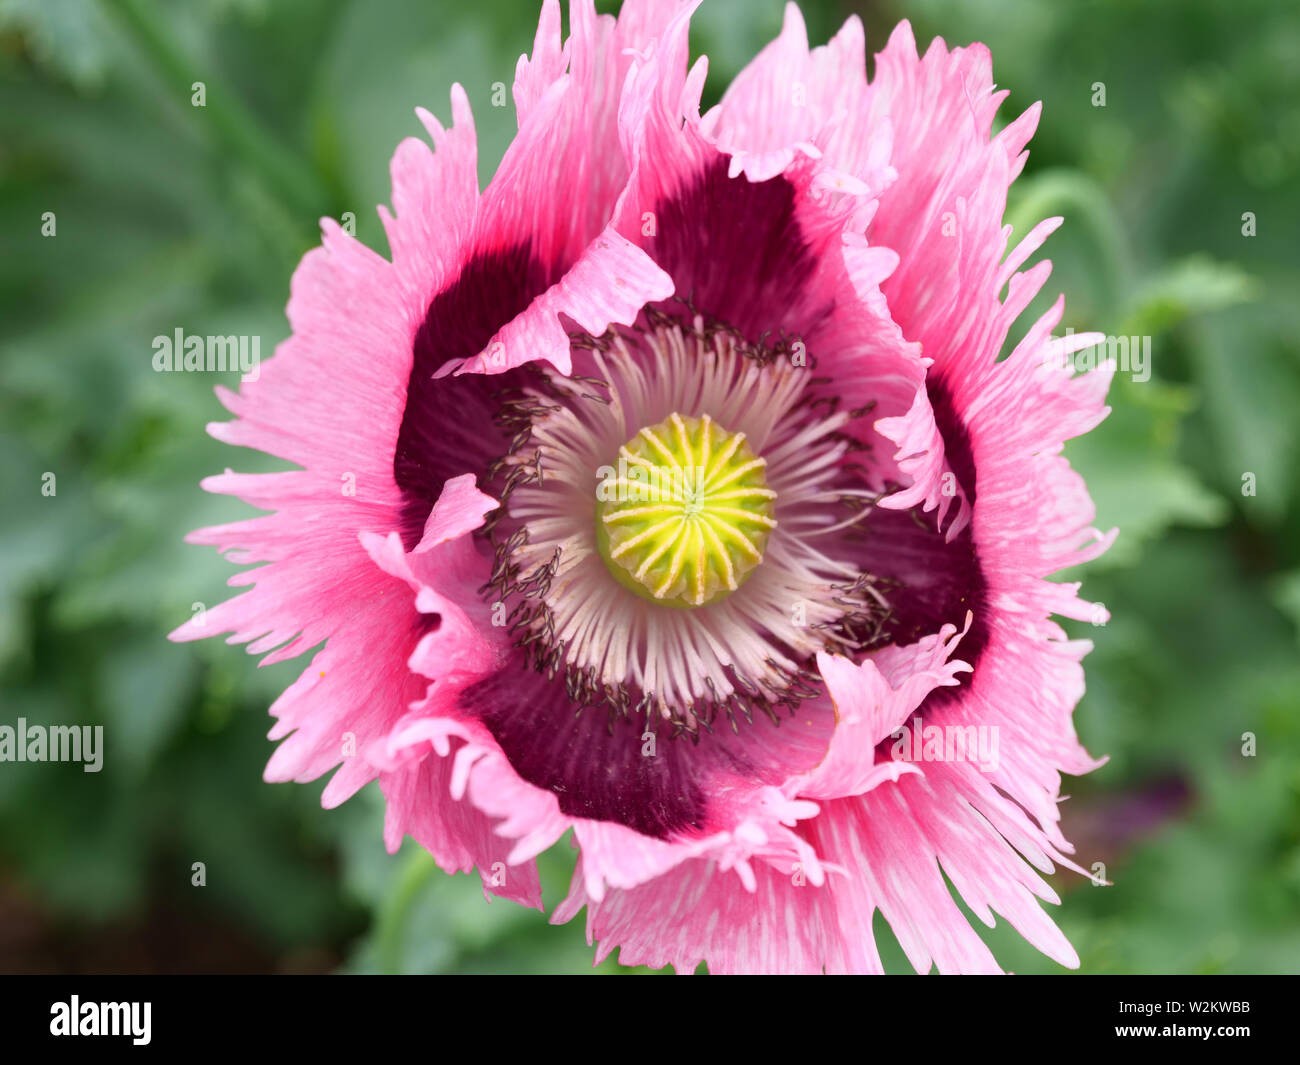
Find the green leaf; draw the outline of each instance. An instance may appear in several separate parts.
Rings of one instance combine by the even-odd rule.
[[[1200,322],[1190,338],[1190,357],[1205,399],[1205,426],[1210,461],[1225,492],[1239,500],[1242,511],[1264,525],[1279,523],[1300,488],[1295,472],[1300,454],[1300,354],[1300,314],[1294,305],[1271,301],[1262,306],[1229,310]]]
[[[1176,525],[1213,526],[1224,522],[1229,510],[1221,498],[1209,490],[1176,457],[1179,421],[1193,405],[1189,390],[1151,380],[1139,383],[1122,374],[1115,375],[1111,391],[1112,412],[1105,422],[1086,436],[1067,442],[1066,455],[1085,479],[1097,509],[1097,525],[1104,530],[1118,525],[1121,534],[1108,553],[1087,567],[1087,572],[1133,564],[1140,557],[1145,545]]]
[[[1188,318],[1203,313],[1221,310],[1258,298],[1263,287],[1237,264],[1217,262],[1205,256],[1192,256],[1174,263],[1142,282],[1130,302],[1117,334],[1123,336],[1151,336],[1173,328]]]
[[[1281,575],[1274,580],[1272,589],[1274,602],[1292,621],[1297,631],[1297,639],[1300,639],[1300,568]]]

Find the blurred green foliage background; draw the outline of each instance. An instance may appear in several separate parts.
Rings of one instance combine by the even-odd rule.
[[[262,784],[269,705],[306,660],[266,668],[221,641],[173,647],[162,638],[199,604],[220,602],[233,569],[211,550],[182,545],[186,530],[250,513],[238,502],[200,492],[198,479],[223,468],[272,469],[270,460],[213,442],[202,426],[225,415],[211,393],[216,375],[153,373],[151,338],[172,332],[262,335],[264,355],[284,336],[289,275],[325,215],[354,211],[359,238],[387,251],[374,206],[389,201],[388,160],[401,137],[421,133],[411,109],[424,104],[447,121],[449,84],[462,81],[474,105],[485,182],[513,132],[513,110],[491,107],[493,82],[509,82],[537,24],[531,2],[411,0],[0,0],[0,257],[1,722],[104,723],[106,770],[86,775],[73,765],[0,764],[0,971],[589,971],[581,921],[557,929],[512,903],[484,903],[476,877],[446,877],[410,842],[392,859],[381,847],[381,803],[373,786],[333,813],[318,808],[319,786]],[[911,17],[919,38],[989,44],[999,84],[1011,90],[1003,122],[1041,98],[1045,113],[1007,214],[1017,233],[1048,213],[1068,216],[1046,248],[1057,267],[1043,300],[1067,292],[1067,325],[1153,337],[1151,381],[1115,377],[1110,420],[1067,452],[1088,477],[1103,528],[1122,527],[1117,547],[1085,573],[1085,591],[1114,614],[1106,627],[1073,626],[1096,643],[1076,724],[1085,744],[1111,762],[1089,778],[1067,781],[1064,823],[1084,865],[1103,861],[1111,888],[1059,873],[1060,921],[1091,973],[1297,971],[1300,967],[1300,406],[1300,20],[1293,5],[1264,0],[1051,1],[899,0],[861,8],[874,53],[899,17]],[[709,101],[780,26],[779,0],[704,0],[692,45],[711,56]],[[1002,962],[1019,973],[1060,971],[1001,924],[987,935]],[[826,40],[858,4],[811,0],[803,5],[814,43]],[[543,858],[548,907],[564,890],[573,856],[564,844]],[[895,972],[909,969],[882,922],[886,959]],[[191,82],[206,82],[207,108],[191,107]],[[194,861],[206,863],[207,887],[190,886]],[[45,471],[57,474],[57,496],[40,493]],[[57,236],[41,236],[42,214],[53,211]],[[1256,735],[1257,755],[1242,756],[1245,732]]]

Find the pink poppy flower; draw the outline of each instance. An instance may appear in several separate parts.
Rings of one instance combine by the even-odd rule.
[[[219,395],[236,419],[209,427],[220,440],[268,451],[302,468],[272,475],[222,474],[203,483],[273,513],[191,535],[257,567],[231,579],[251,589],[175,632],[176,640],[223,632],[276,662],[326,644],[275,706],[268,780],[312,780],[334,769],[322,801],[332,807],[377,777],[387,801],[387,846],[413,835],[447,871],[479,870],[487,892],[541,908],[535,857],[570,831],[581,855],[557,922],[587,910],[588,937],[625,963],[718,971],[879,971],[871,919],[880,910],[917,970],[990,971],[998,966],[948,890],[988,925],[997,911],[1043,952],[1069,966],[1078,958],[1038,901],[1059,901],[1037,872],[1074,864],[1057,820],[1060,773],[1093,769],[1071,726],[1087,644],[1068,640],[1050,615],[1096,619],[1095,611],[1050,575],[1105,550],[1084,485],[1060,455],[1062,443],[1103,419],[1106,372],[1075,377],[1059,369],[1063,355],[1099,338],[1052,339],[1060,302],[999,362],[1007,332],[1047,278],[1048,263],[1020,271],[1060,219],[1045,221],[1009,250],[1002,210],[1038,116],[1036,106],[993,136],[998,104],[987,49],[933,46],[920,58],[906,23],[891,38],[868,85],[862,24],[852,18],[827,46],[810,50],[797,6],[788,6],[783,31],[703,115],[704,60],[688,65],[689,4],[629,0],[616,21],[575,0],[567,42],[552,0],[514,83],[520,130],[489,186],[478,191],[473,123],[463,90],[452,89],[452,128],[419,111],[434,145],[407,139],[394,155],[390,264],[325,220],[323,244],[295,272],[288,312],[293,332],[255,381]]]

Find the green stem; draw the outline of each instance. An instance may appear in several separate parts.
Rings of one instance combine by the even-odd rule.
[[[284,149],[279,141],[265,130],[253,114],[235,96],[209,90],[204,109],[208,131],[259,175],[273,193],[294,213],[308,216],[314,221],[328,212],[328,194],[317,172],[293,153]],[[101,0],[116,16],[158,69],[166,82],[188,99],[192,90],[197,65],[170,35],[149,0]]]
[[[376,919],[375,939],[376,947],[375,956],[381,971],[387,974],[400,973],[404,952],[403,938],[410,909],[438,866],[424,849],[415,849],[402,866],[394,889],[384,902]]]

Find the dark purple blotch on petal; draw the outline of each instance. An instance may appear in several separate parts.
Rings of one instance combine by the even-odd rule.
[[[493,420],[499,406],[498,393],[518,385],[518,371],[494,375],[473,373],[434,379],[435,372],[450,360],[472,358],[484,350],[495,333],[528,307],[555,279],[525,244],[480,254],[468,262],[452,284],[433,298],[415,338],[406,402],[394,456],[394,478],[403,496],[401,535],[408,551],[419,542],[428,516],[446,481],[467,471],[479,475],[508,449],[508,440]]]
[[[864,571],[887,581],[884,591],[892,609],[885,628],[891,644],[908,645],[937,632],[946,623],[962,629],[969,610],[973,621],[954,655],[972,666],[972,671],[958,674],[958,685],[938,688],[928,696],[921,709],[933,710],[956,698],[973,677],[980,658],[989,641],[987,585],[969,525],[950,543],[935,526],[934,517],[919,510],[895,511],[878,508],[871,513],[863,538],[853,541],[852,559]],[[941,379],[933,378],[926,384],[931,404],[945,447],[946,460],[973,507],[977,492],[977,473],[970,438]]]
[[[691,755],[696,749],[687,739],[671,740],[662,730],[655,738],[654,755],[643,754],[644,719],[613,719],[606,708],[586,707],[578,715],[561,678],[550,679],[519,662],[463,690],[459,706],[488,727],[516,772],[529,783],[555,793],[562,811],[572,817],[617,822],[653,838],[665,838],[702,827],[706,801],[691,772]]]
[[[657,203],[654,212],[656,233],[648,249],[655,261],[675,279],[677,298],[687,301],[692,308],[733,328],[755,343],[766,333],[797,331],[806,323],[790,320],[813,273],[814,257],[795,218],[795,188],[782,176],[755,183],[742,176],[728,178],[728,157],[720,157],[709,164],[696,180],[670,199]]]

